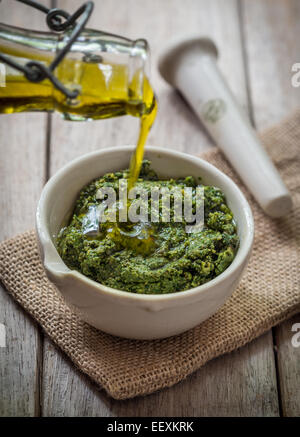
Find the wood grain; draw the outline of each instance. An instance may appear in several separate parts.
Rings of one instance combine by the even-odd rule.
[[[244,0],[242,4],[243,25],[245,37],[245,53],[248,68],[250,97],[254,115],[254,119],[257,129],[263,129],[279,121],[290,113],[294,109],[299,107],[300,97],[300,88],[292,87],[291,80],[292,74],[291,69],[294,62],[299,62],[300,54],[300,42],[299,38],[300,26],[300,2],[296,0],[254,0],[249,2]]]
[[[243,2],[243,18],[245,34],[245,45],[250,83],[250,93],[255,123],[259,130],[271,125],[287,115],[300,104],[300,88],[293,88],[291,82],[291,68],[294,63],[300,61],[300,2],[296,0],[253,0]],[[292,321],[288,321],[274,330],[277,345],[278,357],[278,375],[280,380],[282,413],[287,416],[300,416],[300,370],[299,349],[292,347],[290,341],[292,337],[291,327]]]
[[[0,224],[0,240],[4,239],[33,227],[36,204],[38,200],[44,181],[46,133],[46,114],[19,114],[17,115],[1,115],[0,120]],[[41,341],[39,330],[36,325],[12,299],[2,287],[0,287],[0,322],[4,324],[6,329],[6,348],[0,348],[0,416],[33,416],[39,414],[39,364],[41,348]],[[0,15],[3,22],[23,27],[39,28],[43,27],[43,15],[28,9],[28,7],[17,4],[13,6],[7,0],[0,3]]]
[[[293,417],[300,417],[300,412],[299,388],[300,384],[300,345],[298,340],[296,344],[292,344],[292,337],[296,334],[295,329],[299,332],[300,320],[300,315],[298,315],[281,325],[275,330],[276,346],[278,357],[278,369],[280,389],[282,405],[282,411],[284,416]],[[292,329],[294,325],[294,331]]]
[[[99,391],[73,367],[71,363],[47,340],[44,347],[43,390],[43,416],[132,416],[136,415],[181,416],[206,416],[231,415],[270,416],[279,414],[272,337],[270,332],[256,341],[234,353],[215,360],[177,386],[148,397],[122,402],[115,402]],[[148,143],[196,154],[209,147],[211,143],[193,114],[177,93],[160,78],[156,68],[159,53],[170,38],[184,34],[197,33],[210,36],[216,41],[220,51],[220,67],[241,104],[248,110],[247,86],[240,26],[238,2],[234,0],[227,1],[215,0],[209,2],[202,0],[186,0],[183,8],[181,0],[154,0],[141,2],[137,0],[103,0],[98,2],[89,26],[134,38],[143,37],[147,38],[152,49],[152,83],[159,99],[159,113]],[[126,118],[83,124],[72,124],[62,121],[56,114],[53,119],[50,168],[51,174],[71,159],[90,151],[126,143],[134,143],[137,135],[137,120]],[[82,1],[60,0],[57,5],[68,10],[74,10]]]

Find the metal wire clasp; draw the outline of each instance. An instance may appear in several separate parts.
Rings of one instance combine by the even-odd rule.
[[[15,0],[35,8],[47,14],[45,19],[50,30],[57,32],[62,32],[73,26],[73,29],[69,40],[66,44],[57,54],[55,58],[49,66],[47,67],[37,61],[30,61],[24,65],[20,65],[6,56],[0,53],[0,60],[12,67],[24,73],[25,77],[32,82],[40,82],[45,79],[49,79],[55,87],[69,98],[73,99],[77,97],[80,91],[76,90],[70,91],[57,79],[53,73],[55,69],[63,59],[84,28],[93,10],[94,4],[92,0],[85,3],[72,15],[61,9],[56,8],[50,9],[35,1],[31,0]],[[76,20],[81,17],[79,21],[76,24]]]

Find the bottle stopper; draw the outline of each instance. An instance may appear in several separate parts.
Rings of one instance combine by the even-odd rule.
[[[159,62],[159,70],[164,79],[174,87],[180,91],[190,105],[205,127],[265,212],[270,216],[275,218],[287,215],[292,208],[292,199],[277,170],[261,143],[249,120],[235,99],[220,72],[216,62],[218,55],[217,49],[213,41],[207,38],[192,37],[173,44],[161,55]]]

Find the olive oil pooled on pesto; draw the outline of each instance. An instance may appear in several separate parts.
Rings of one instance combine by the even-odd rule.
[[[58,252],[69,268],[77,270],[88,277],[100,283],[113,288],[135,293],[159,294],[183,291],[204,284],[222,273],[233,261],[238,247],[239,241],[233,215],[226,203],[224,193],[218,188],[204,185],[204,227],[200,232],[186,233],[185,222],[180,223],[173,221],[166,223],[162,221],[151,223],[147,238],[153,242],[146,251],[144,241],[116,231],[115,223],[100,223],[97,235],[91,236],[83,234],[83,223],[90,208],[99,205],[102,201],[97,200],[97,191],[103,187],[113,187],[118,195],[119,179],[130,178],[129,170],[121,170],[114,173],[107,174],[92,182],[82,189],[76,202],[74,212],[68,225],[61,230],[57,240]],[[150,192],[153,187],[179,188],[191,187],[194,193],[198,184],[191,175],[183,179],[160,180],[152,169],[148,161],[144,161],[136,184]],[[133,232],[139,224],[131,224]]]

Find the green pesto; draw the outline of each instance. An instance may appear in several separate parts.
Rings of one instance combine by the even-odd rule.
[[[208,282],[223,272],[233,261],[238,247],[239,241],[233,215],[227,204],[223,192],[218,188],[211,186],[204,186],[204,227],[201,231],[188,234],[185,229],[185,223],[167,222],[152,223],[144,239],[133,238],[121,232],[117,224],[100,223],[98,236],[83,235],[83,220],[89,208],[94,205],[98,205],[101,201],[96,199],[96,192],[101,187],[110,186],[118,190],[119,179],[128,178],[128,170],[107,174],[92,182],[82,189],[76,202],[73,214],[67,227],[62,228],[57,239],[58,252],[69,268],[77,270],[88,277],[109,287],[135,293],[160,294],[183,291]],[[198,184],[194,177],[189,176],[183,179],[159,180],[148,161],[144,161],[137,185],[150,190],[152,186],[179,187],[191,187],[195,189]],[[130,231],[134,225],[130,222],[119,226]]]

